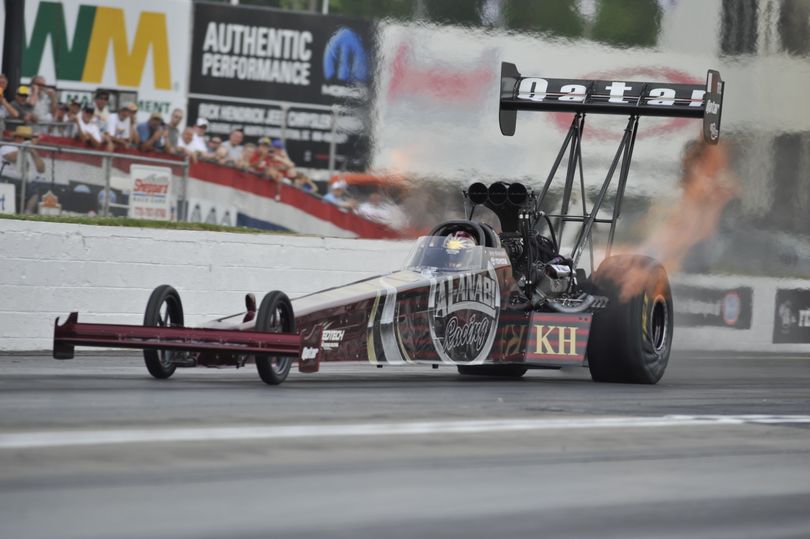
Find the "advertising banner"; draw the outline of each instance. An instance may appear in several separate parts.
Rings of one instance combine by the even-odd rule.
[[[16,188],[14,184],[10,183],[0,183],[0,213],[16,213]]]
[[[129,217],[141,219],[169,221],[173,219],[171,208],[171,187],[172,173],[170,168],[140,165],[133,165],[129,168],[132,181],[132,188],[129,198]]]
[[[675,319],[676,324],[683,327],[714,326],[725,327],[737,329],[751,329],[753,290],[749,287],[742,287],[730,289],[675,284],[673,288]]]
[[[56,85],[63,101],[73,98],[88,102],[97,88],[105,88],[123,96],[118,100],[138,99],[140,121],[146,120],[151,112],[159,112],[165,116],[175,107],[185,108],[191,4],[182,0],[69,0],[53,1],[25,0],[25,44],[22,61],[22,80],[27,83],[29,78],[38,75],[44,76],[48,85]]]
[[[329,160],[329,143],[334,137],[337,142],[338,166],[346,159],[352,165],[363,167],[365,163],[365,138],[368,131],[368,106],[373,70],[373,26],[369,21],[249,7],[214,4],[195,4],[188,109],[189,122],[204,116],[209,122],[208,133],[226,139],[231,129],[244,129],[247,140],[254,141],[263,136],[285,139],[287,152],[298,166],[313,168],[326,168]],[[333,119],[334,106],[340,106],[337,120]],[[337,123],[333,138],[333,121]]]
[[[775,313],[773,339],[773,343],[810,343],[810,289],[777,289],[775,303]]]

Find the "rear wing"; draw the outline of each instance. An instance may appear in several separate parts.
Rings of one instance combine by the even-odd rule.
[[[724,81],[721,80],[719,72],[714,70],[708,71],[705,85],[605,80],[556,79],[535,77],[522,77],[513,63],[501,62],[501,84],[499,100],[499,122],[502,135],[511,136],[515,133],[517,110],[525,110],[669,117],[703,118],[704,141],[715,145],[719,139]]]

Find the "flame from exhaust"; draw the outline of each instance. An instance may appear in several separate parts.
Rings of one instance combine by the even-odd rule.
[[[680,269],[684,260],[693,246],[712,237],[716,232],[720,218],[727,204],[739,194],[738,181],[729,168],[728,148],[724,143],[709,145],[702,142],[690,142],[685,151],[681,184],[683,188],[681,199],[672,207],[660,226],[652,232],[638,250],[658,260],[668,272],[675,272]],[[608,273],[609,277],[619,285],[621,301],[626,301],[648,288],[650,274],[646,264],[630,262],[624,266],[615,268]],[[647,215],[645,222],[654,223],[660,221],[662,208],[654,206]]]

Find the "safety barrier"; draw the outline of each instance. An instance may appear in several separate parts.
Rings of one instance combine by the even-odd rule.
[[[81,310],[83,322],[140,323],[145,303],[152,289],[161,284],[172,284],[181,291],[188,324],[195,325],[212,318],[240,312],[244,294],[250,291],[260,296],[272,289],[281,289],[293,297],[401,268],[413,242],[345,239],[287,235],[215,233],[45,223],[0,219],[0,276],[0,350],[49,350],[54,318],[66,316],[71,310]],[[683,275],[672,275],[676,319],[675,350],[721,350],[737,352],[761,352],[774,351],[810,354],[810,281],[737,276]]]

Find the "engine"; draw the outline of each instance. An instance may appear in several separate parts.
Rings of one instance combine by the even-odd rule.
[[[548,238],[538,233],[529,236],[531,255],[528,251],[524,237],[518,233],[503,233],[501,237],[501,244],[509,255],[514,275],[521,287],[525,289],[528,282],[532,282],[532,303],[542,303],[546,297],[559,297],[567,294],[571,291],[574,277],[571,261],[561,256],[555,252],[553,242]]]

